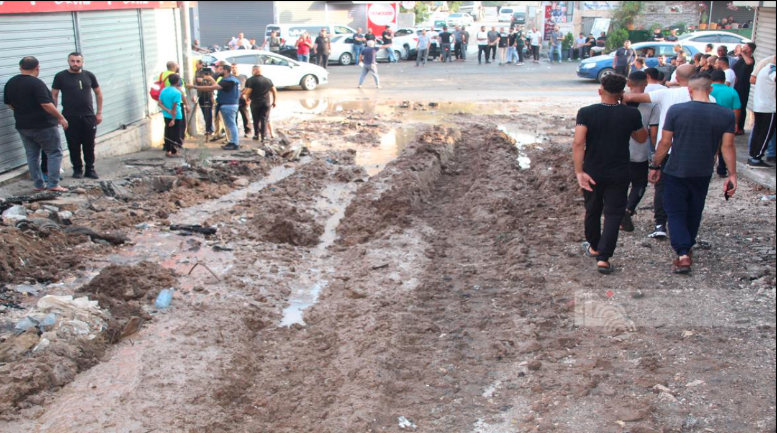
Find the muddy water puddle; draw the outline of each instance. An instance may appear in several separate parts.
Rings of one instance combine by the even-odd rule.
[[[503,124],[498,126],[498,130],[504,133],[513,140],[515,145],[519,150],[518,162],[521,169],[529,169],[531,166],[531,159],[525,154],[525,148],[530,145],[542,143],[545,139],[545,138],[525,129],[520,124]]]

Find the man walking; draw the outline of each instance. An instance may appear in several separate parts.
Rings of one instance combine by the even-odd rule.
[[[327,69],[328,61],[331,50],[330,38],[329,37],[326,28],[322,28],[319,35],[315,40],[316,58],[316,64],[321,67]]]
[[[507,43],[508,47],[507,54],[507,64],[519,64],[519,58],[517,52],[517,41],[518,33],[515,29],[511,27],[509,31]]]
[[[741,103],[738,93],[732,88],[725,84],[726,77],[723,71],[719,70],[714,70],[710,75],[712,88],[711,95],[717,104],[731,110],[734,115],[738,126],[739,119],[741,115]],[[720,177],[727,177],[728,173],[726,164],[722,155],[719,150],[718,158],[717,173]],[[738,127],[735,127],[736,134]]]
[[[636,54],[635,50],[631,48],[631,40],[626,40],[623,47],[618,48],[615,53],[613,60],[613,68],[618,75],[628,76],[630,67],[635,62]]]
[[[561,64],[562,58],[562,49],[563,35],[560,30],[560,27],[556,25],[551,33],[551,43],[549,56],[550,58],[550,63],[552,64],[555,57],[558,56],[558,63]],[[627,74],[621,74],[625,76]]]
[[[488,42],[488,33],[485,26],[481,26],[480,31],[476,33],[476,38],[478,45],[478,63],[482,65],[482,60],[481,55],[485,54],[485,58],[486,64],[490,63],[489,57]]]
[[[68,55],[68,69],[60,72],[55,75],[52,86],[52,101],[57,107],[60,91],[62,95],[63,114],[69,125],[65,133],[74,178],[86,177],[92,179],[99,179],[95,169],[95,146],[96,128],[102,121],[103,96],[96,77],[90,72],[83,69],[83,56],[76,51]],[[93,108],[92,91],[97,102],[97,112]],[[83,163],[80,157],[83,150]]]
[[[772,166],[763,161],[763,157],[768,147],[770,141],[775,134],[775,115],[777,107],[775,101],[775,56],[773,55],[765,66],[761,67],[755,76],[755,83],[753,107],[754,117],[754,124],[750,144],[748,166],[755,168],[769,168]]]
[[[67,192],[66,188],[59,186],[62,155],[62,149],[58,127],[60,124],[67,132],[68,122],[52,102],[51,93],[42,80],[38,78],[40,71],[40,64],[35,57],[29,56],[21,59],[19,63],[20,74],[9,79],[4,88],[4,102],[14,113],[15,125],[24,146],[31,179],[34,185],[34,191],[39,192],[47,189],[54,192]],[[40,158],[41,152],[45,153],[48,159],[48,186],[44,182],[40,165]]]
[[[427,30],[423,29],[418,37],[417,53],[416,64],[415,66],[417,67],[422,63],[424,67],[425,67],[429,53],[429,48],[431,44],[431,40],[429,35],[427,34]]]
[[[632,217],[636,214],[636,210],[646,191],[648,183],[648,162],[650,154],[655,151],[660,115],[660,108],[654,103],[629,103],[628,106],[637,108],[640,112],[643,125],[649,132],[649,143],[643,143],[631,138],[629,142],[630,158],[630,176],[631,190],[629,194],[626,212],[621,223],[621,229],[627,232],[631,232],[635,229]],[[642,71],[635,71],[629,75],[627,84],[630,89],[631,94],[643,94],[648,87],[648,75]]]
[[[470,42],[470,34],[464,26],[461,31],[462,40],[460,53],[461,57],[460,60],[464,62],[466,61],[467,55],[468,46]]]
[[[692,253],[700,225],[713,169],[715,157],[720,146],[727,165],[730,169],[729,175],[724,181],[724,193],[727,199],[737,190],[736,151],[734,143],[735,118],[731,110],[711,102],[709,96],[712,90],[710,77],[706,74],[697,74],[690,77],[688,89],[691,93],[692,102],[676,104],[669,109],[664,123],[662,138],[653,159],[650,178],[653,183],[664,177],[664,204],[672,231],[671,244],[678,257],[673,263],[673,273],[688,274],[693,264]],[[661,167],[671,148],[671,156],[661,173]]]
[[[380,89],[380,82],[377,67],[377,49],[375,48],[375,41],[367,41],[367,47],[362,52],[361,58],[359,59],[359,63],[362,68],[358,88],[362,89],[362,84],[368,73],[372,73],[377,88]]]
[[[358,28],[356,33],[353,36],[354,43],[353,44],[354,64],[358,65],[358,61],[361,55],[361,51],[362,51],[365,45],[366,41],[362,28]]]
[[[438,36],[440,40],[441,49],[442,53],[442,57],[441,62],[443,63],[447,62],[451,62],[451,54],[453,35],[447,30],[447,26],[443,26],[443,30]]]
[[[219,61],[217,65],[217,73],[221,76],[221,80],[211,85],[187,85],[186,88],[193,88],[199,91],[218,91],[217,98],[217,103],[222,114],[224,123],[228,132],[228,136],[229,142],[221,149],[228,150],[238,150],[240,138],[236,121],[236,116],[239,108],[240,88],[240,83],[236,78],[231,75],[231,66],[224,61]]]
[[[277,96],[277,91],[272,81],[262,75],[262,70],[260,65],[255,65],[252,69],[252,77],[247,80],[243,91],[243,95],[250,105],[253,122],[254,132],[253,140],[258,140],[260,135],[263,142],[267,139],[267,127],[269,123],[269,116],[270,110],[276,106]]]
[[[597,258],[597,269],[600,273],[609,274],[613,269],[609,261],[615,250],[619,233],[619,228],[627,207],[630,178],[630,154],[629,139],[633,138],[640,143],[647,142],[648,134],[643,125],[642,118],[638,110],[620,103],[627,80],[622,75],[613,74],[603,77],[599,91],[601,103],[582,108],[578,111],[573,146],[573,154],[575,170],[578,182],[584,193],[586,210],[585,223],[585,235],[587,241],[584,245],[586,256]],[[600,222],[604,214],[604,229]]]

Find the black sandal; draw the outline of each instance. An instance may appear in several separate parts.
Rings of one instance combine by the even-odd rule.
[[[597,270],[600,274],[607,275],[611,274],[613,271],[613,266],[608,262],[607,261],[607,266],[601,266],[597,264]]]
[[[583,250],[584,248],[584,254],[588,257],[595,258],[598,256],[591,253],[591,246],[589,242],[585,242],[582,244]]]

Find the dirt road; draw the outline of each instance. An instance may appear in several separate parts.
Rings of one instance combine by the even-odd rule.
[[[479,114],[440,113],[444,126],[409,123],[414,114],[354,113],[336,121],[322,119],[316,129],[333,131],[316,137],[312,154],[296,162],[264,165],[246,189],[207,186],[211,199],[198,198],[150,219],[159,225],[133,231],[131,245],[95,250],[69,273],[110,280],[108,273],[129,271],[135,288],[143,281],[166,281],[148,261],[176,272],[176,291],[170,310],[154,310],[150,294],[114,290],[130,305],[139,305],[148,316],[139,332],[112,345],[66,379],[44,369],[35,380],[60,377],[60,383],[20,392],[20,382],[33,378],[0,366],[0,386],[17,391],[13,400],[4,400],[2,431],[211,432],[633,432],[775,432],[775,202],[760,201],[765,192],[745,182],[734,201],[724,202],[713,179],[702,235],[711,248],[697,251],[697,267],[690,277],[671,276],[669,245],[645,238],[651,226],[650,194],[644,200],[636,218],[637,232],[621,236],[613,276],[599,276],[582,253],[582,202],[571,170],[569,140],[574,121],[569,109],[535,116],[530,128],[506,105],[503,111]],[[218,226],[218,235],[181,237],[165,229],[165,222]],[[132,229],[139,221],[106,219]],[[188,197],[200,187],[168,193]],[[394,136],[393,149],[381,137]]]

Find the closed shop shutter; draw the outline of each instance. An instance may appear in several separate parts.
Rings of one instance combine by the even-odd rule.
[[[238,1],[229,3],[212,1],[198,1],[200,46],[210,47],[214,45],[225,46],[230,39],[242,31],[246,38],[255,38],[258,44],[263,43],[266,26],[274,22],[272,1],[264,1],[254,2]]]
[[[141,40],[139,16],[138,10],[120,11],[79,12],[80,37],[85,61],[85,68],[96,75],[104,96],[103,122],[98,128],[98,136],[117,130],[125,125],[141,120],[146,116],[147,90],[144,80],[143,59],[141,53]]]
[[[74,25],[72,13],[51,13],[53,14],[17,15],[0,15],[0,101],[4,97],[3,88],[8,80],[19,73],[19,62],[22,57],[29,55],[35,56],[40,62],[41,66],[40,77],[50,89],[55,73],[67,68],[67,55],[76,50]],[[0,173],[25,165],[26,160],[23,146],[16,130],[12,111],[4,104],[0,104]]]
[[[766,57],[775,55],[775,40],[777,36],[775,20],[775,8],[769,8],[761,7],[757,13],[754,31],[754,41],[757,47],[754,56],[756,63]],[[755,86],[751,86],[751,94],[748,103],[748,109],[752,111],[753,93]]]
[[[294,1],[292,2],[276,2],[276,6],[278,10],[279,23],[284,24],[304,23],[321,24],[326,24],[325,1]]]
[[[175,61],[181,64],[181,56],[179,52],[179,43],[177,39],[176,22],[175,17],[178,13],[177,9],[149,9],[141,11],[141,15],[143,31],[143,45],[145,61],[146,79],[145,86],[148,90],[153,83],[157,81],[161,73],[166,70],[167,61]],[[149,113],[155,113],[160,111],[157,102],[147,97]]]

